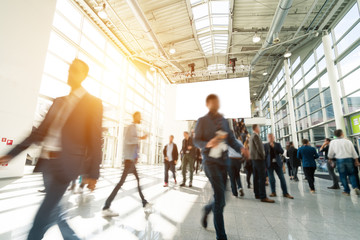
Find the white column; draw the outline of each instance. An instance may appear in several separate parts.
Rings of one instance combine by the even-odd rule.
[[[287,97],[289,113],[290,127],[290,131],[292,136],[292,140],[294,144],[294,146],[298,146],[298,142],[296,130],[295,115],[294,105],[292,91],[291,86],[290,71],[288,62],[288,58],[284,60],[285,80],[287,95]]]
[[[275,121],[274,112],[273,99],[272,94],[271,85],[268,85],[268,89],[269,101],[270,111],[271,127],[272,128],[271,131],[273,134],[277,134],[275,132]]]
[[[332,57],[331,41],[330,36],[327,32],[328,31],[323,31],[322,41],[323,43],[325,58],[328,75],[330,89],[335,118],[336,128],[341,129],[345,132],[343,133],[346,134],[345,128],[345,124],[342,110],[341,101],[341,100],[337,83],[337,74],[335,68],[334,61]]]
[[[2,1],[0,9],[0,99],[0,128],[1,138],[7,138],[13,141],[14,145],[18,144],[27,135],[31,132],[34,118],[47,50],[49,41],[52,23],[55,11],[56,0],[14,0],[10,1]],[[25,151],[10,162],[8,166],[0,166],[0,178],[22,176],[26,157]],[[13,146],[0,142],[0,155],[7,153]]]

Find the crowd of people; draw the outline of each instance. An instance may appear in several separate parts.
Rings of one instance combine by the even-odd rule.
[[[245,196],[240,174],[243,164],[246,175],[247,187],[251,189],[251,175],[253,187],[254,198],[266,203],[274,203],[273,197],[277,197],[275,172],[280,184],[283,198],[294,199],[288,190],[284,175],[284,159],[287,165],[290,181],[299,182],[298,171],[301,165],[311,193],[315,193],[314,174],[317,166],[315,161],[319,156],[315,148],[311,146],[307,139],[302,139],[302,145],[298,150],[291,141],[285,151],[272,133],[268,134],[266,145],[260,139],[260,127],[256,123],[252,127],[253,132],[250,137],[243,120],[239,122],[233,121],[233,128],[219,112],[220,102],[216,95],[210,93],[205,102],[209,112],[197,120],[194,131],[184,133],[180,154],[173,136],[169,136],[169,143],[163,148],[164,164],[164,187],[169,187],[169,169],[172,173],[174,181],[177,185],[176,170],[177,161],[181,158],[182,182],[179,187],[186,187],[188,172],[189,176],[188,187],[192,187],[194,173],[203,170],[213,189],[213,199],[202,209],[201,224],[206,229],[208,225],[208,216],[212,211],[217,240],[227,239],[223,214],[225,203],[225,193],[227,180],[229,175],[232,194],[236,197]],[[47,230],[53,225],[58,224],[64,239],[79,239],[62,215],[60,201],[69,185],[72,191],[75,187],[75,180],[81,175],[81,188],[87,187],[91,190],[95,189],[101,163],[102,107],[101,100],[90,95],[80,84],[88,76],[89,66],[84,62],[76,58],[69,67],[68,83],[72,89],[70,95],[55,99],[44,120],[25,140],[16,146],[6,155],[0,158],[0,163],[6,163],[33,144],[43,144],[43,149],[35,170],[43,173],[45,197],[35,217],[33,225],[28,236],[29,240],[42,239]],[[358,154],[351,142],[345,138],[342,129],[337,129],[334,140],[327,139],[320,150],[328,160],[329,174],[334,183],[329,189],[339,189],[338,179],[334,171],[336,165],[344,191],[343,195],[350,195],[349,181],[357,196],[359,195]],[[126,127],[124,135],[124,168],[120,179],[106,200],[102,209],[103,217],[112,217],[120,215],[110,207],[130,172],[134,174],[137,181],[137,187],[145,211],[152,208],[142,192],[139,177],[136,167],[140,141],[146,139],[148,135],[138,136],[137,126],[141,121],[141,112],[134,112],[132,124]],[[269,183],[271,192],[267,198],[266,187]]]

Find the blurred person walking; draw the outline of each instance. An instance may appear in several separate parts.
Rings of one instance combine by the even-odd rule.
[[[286,153],[286,154],[289,159],[290,164],[291,164],[293,180],[296,182],[300,181],[299,180],[297,175],[298,173],[298,169],[301,165],[301,163],[299,159],[297,157],[297,153],[298,149],[295,148],[293,142],[290,142],[289,145],[289,147]]]
[[[89,71],[88,64],[76,58],[70,65],[67,84],[71,87],[71,93],[67,96],[56,98],[44,119],[38,128],[33,131],[27,138],[14,148],[5,156],[0,158],[1,163],[8,161],[16,156],[33,144],[43,143],[41,155],[34,170],[42,172],[44,177],[45,193],[45,197],[38,210],[32,227],[28,236],[28,240],[35,240],[42,239],[47,230],[57,223],[64,239],[79,239],[67,223],[64,217],[61,209],[60,202],[70,182],[76,179],[81,174],[85,174],[88,178],[84,180],[89,184],[92,191],[95,187],[96,181],[99,176],[99,166],[102,160],[102,152],[101,148],[102,142],[102,118],[103,110],[101,100],[89,94],[81,85],[87,76]]]
[[[303,145],[298,149],[297,154],[297,158],[302,160],[302,163],[304,174],[309,185],[311,193],[315,193],[315,187],[314,183],[315,179],[314,176],[316,169],[316,163],[315,159],[319,158],[319,156],[315,148],[311,146],[310,145],[309,141],[307,139],[303,139],[302,141]]]
[[[185,131],[184,134],[184,138],[182,144],[182,153],[183,151],[182,167],[181,165],[182,171],[183,181],[180,187],[184,187],[186,184],[186,180],[187,166],[189,166],[189,174],[190,176],[189,187],[192,187],[193,175],[194,170],[195,152],[195,147],[193,143],[193,139],[192,139],[187,131]]]
[[[115,187],[107,199],[103,208],[102,213],[104,217],[112,217],[120,215],[116,212],[111,210],[110,207],[112,202],[116,196],[118,192],[124,183],[128,174],[133,173],[136,179],[139,195],[142,201],[142,205],[145,210],[150,206],[144,196],[141,189],[140,184],[140,180],[137,172],[136,165],[138,159],[139,143],[140,140],[144,140],[147,138],[147,134],[138,138],[137,128],[136,124],[140,124],[141,120],[141,113],[136,111],[133,115],[133,123],[126,127],[124,137],[124,147],[123,151],[124,163],[124,169],[121,177],[119,183]]]
[[[331,140],[332,139],[326,138],[323,144],[320,149],[321,150],[319,151],[324,153],[325,160],[327,161],[327,166],[328,172],[330,177],[333,182],[333,185],[329,187],[326,188],[330,189],[340,189],[340,187],[338,183],[339,181],[338,177],[335,173],[335,161],[333,161],[329,160],[328,155],[329,147]]]
[[[238,197],[239,195],[244,197],[244,193],[242,185],[240,172],[241,166],[243,159],[242,155],[232,148],[228,146],[228,154],[230,163],[229,164],[228,170],[228,174],[230,178],[231,187],[233,196]],[[241,148],[245,148],[240,140],[236,139],[236,140],[241,147]]]
[[[203,158],[203,165],[205,173],[211,183],[214,193],[214,200],[205,206],[203,210],[203,214],[201,219],[201,223],[204,228],[207,228],[208,223],[207,218],[211,211],[214,213],[214,223],[216,234],[216,238],[219,240],[226,240],[227,238],[225,231],[223,212],[225,205],[225,193],[227,177],[227,165],[228,155],[227,146],[232,147],[236,152],[241,152],[243,157],[248,157],[248,153],[236,140],[227,120],[218,112],[220,105],[218,97],[213,94],[209,94],[206,99],[206,105],[209,110],[208,114],[198,119],[195,129],[195,137],[194,142],[197,147],[201,149]]]

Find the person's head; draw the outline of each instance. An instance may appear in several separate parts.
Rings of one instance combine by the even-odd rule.
[[[269,133],[267,137],[269,142],[272,143],[275,141],[275,137],[273,133]]]
[[[135,112],[133,115],[133,121],[135,124],[139,124],[141,121],[141,113],[139,112]]]
[[[330,144],[331,139],[330,138],[326,138],[325,141],[326,144]]]
[[[184,138],[188,139],[189,137],[189,133],[186,131],[184,131],[183,136],[184,134]]]
[[[309,145],[309,140],[307,139],[303,139],[302,142],[303,145]]]
[[[252,129],[255,133],[259,134],[260,132],[260,128],[258,124],[254,124],[252,125]]]
[[[289,143],[289,147],[295,146],[294,145],[294,144],[291,140]]]
[[[334,135],[338,138],[342,138],[344,135],[342,130],[340,129],[338,129],[334,131]]]
[[[217,113],[217,112],[220,107],[219,99],[217,95],[213,94],[211,94],[207,96],[206,101],[206,105],[208,108],[210,112]]]
[[[174,136],[172,135],[170,135],[169,140],[170,143],[172,143],[174,139]]]
[[[68,85],[73,89],[75,89],[81,87],[82,82],[84,81],[87,76],[89,71],[89,67],[85,62],[77,58],[73,60],[73,61],[70,65],[68,73]]]

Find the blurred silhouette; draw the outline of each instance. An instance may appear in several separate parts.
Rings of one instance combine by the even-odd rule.
[[[64,239],[79,239],[63,218],[60,206],[60,201],[71,181],[76,179],[81,174],[85,174],[89,178],[85,180],[94,190],[97,178],[99,177],[99,166],[101,162],[101,156],[102,114],[103,112],[101,100],[89,94],[81,85],[81,84],[88,74],[89,68],[87,64],[79,59],[75,59],[70,65],[68,77],[68,84],[71,88],[71,93],[67,96],[56,98],[44,119],[38,128],[32,131],[30,135],[22,142],[14,148],[5,156],[0,158],[0,162],[5,162],[16,156],[33,144],[42,143],[42,152],[34,170],[43,172],[46,195],[37,213],[32,227],[28,235],[28,239],[42,239],[46,231],[54,224],[58,224]]]

